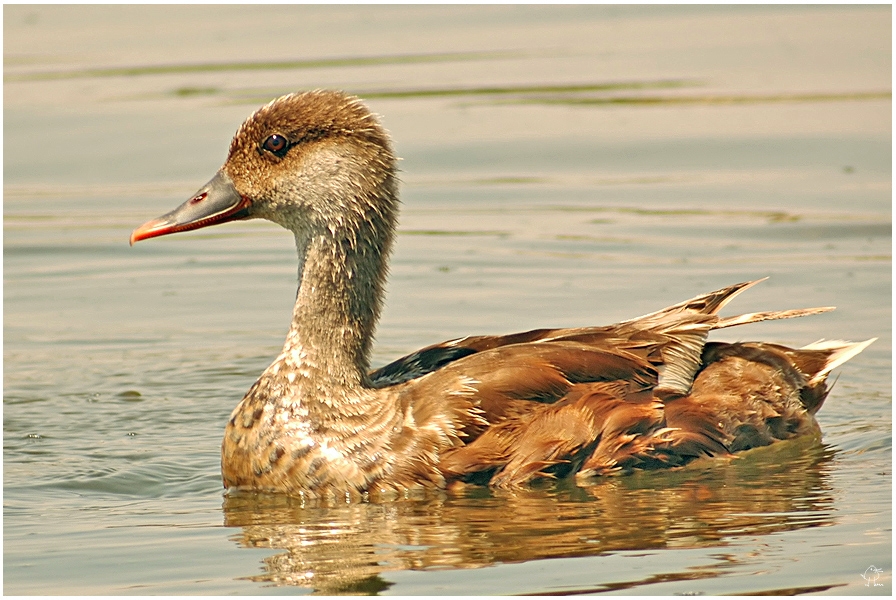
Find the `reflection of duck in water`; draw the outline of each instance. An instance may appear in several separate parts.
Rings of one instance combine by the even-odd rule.
[[[704,548],[710,556],[737,539],[759,540],[785,532],[834,524],[836,512],[830,477],[835,453],[821,443],[818,435],[807,435],[793,441],[759,448],[724,466],[693,464],[687,468],[635,473],[627,477],[600,477],[582,481],[567,480],[506,490],[472,487],[449,494],[433,494],[417,502],[377,503],[322,502],[276,494],[228,494],[223,501],[224,525],[235,529],[232,539],[245,548],[267,548],[275,551],[262,559],[261,573],[248,564],[243,574],[257,581],[302,586],[321,594],[374,593],[394,585],[394,593],[407,593],[395,571],[437,571],[479,568],[540,560],[605,556],[626,550],[641,555],[663,549]],[[556,573],[568,573],[560,584],[555,577],[538,582],[508,581],[498,573],[495,587],[478,589],[479,593],[592,593],[633,589],[656,582],[656,571],[639,569],[626,580],[600,570],[599,563],[573,567],[556,562]],[[724,560],[703,562],[698,570],[663,571],[663,581],[690,581],[752,571],[755,566],[750,555],[727,554]],[[743,595],[769,591],[769,582],[759,577],[734,590]],[[411,577],[419,586],[432,579]]]
[[[700,456],[722,455],[800,435],[816,427],[813,416],[827,396],[827,374],[871,343],[819,342],[797,350],[766,343],[706,343],[710,330],[765,320],[801,316],[830,309],[812,309],[718,317],[720,309],[755,282],[741,283],[614,326],[531,331],[507,336],[474,336],[428,347],[369,373],[369,351],[380,310],[398,209],[396,167],[388,135],[362,103],[339,92],[312,92],[281,97],[260,109],[239,128],[220,172],[186,204],[132,232],[133,241],[240,219],[265,218],[286,227],[295,234],[300,266],[297,302],[283,352],[248,392],[227,425],[222,452],[222,468],[225,487],[313,495],[371,494],[387,498],[411,488],[442,487],[456,479],[510,487],[541,476],[600,475],[640,468],[678,466]]]
[[[876,583],[882,573],[882,569],[876,568],[873,564],[865,571],[862,576],[866,581],[866,587],[881,585]]]

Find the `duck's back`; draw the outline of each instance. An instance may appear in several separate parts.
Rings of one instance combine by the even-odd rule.
[[[374,386],[398,389],[412,408],[413,422],[422,430],[431,415],[443,415],[439,406],[450,407],[452,447],[437,449],[439,472],[447,478],[500,486],[518,485],[540,476],[563,476],[575,473],[581,477],[683,465],[695,458],[727,454],[818,431],[814,416],[828,393],[826,379],[831,370],[861,351],[868,343],[825,342],[798,349],[763,343],[704,343],[710,329],[762,320],[810,314],[824,309],[757,313],[722,320],[714,314],[725,302],[707,302],[710,294],[631,321],[608,327],[532,331],[506,336],[481,336],[454,340],[423,349],[370,374]],[[712,294],[727,299],[746,287],[742,284]]]

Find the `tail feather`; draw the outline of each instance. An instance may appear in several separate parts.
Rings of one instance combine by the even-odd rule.
[[[687,394],[701,363],[701,356],[709,331],[764,321],[802,317],[832,311],[836,307],[820,307],[774,311],[753,312],[729,317],[720,317],[716,314],[739,294],[768,278],[740,283],[684,301],[661,310],[620,324],[668,336],[668,340],[661,349],[664,364],[655,391],[658,397],[664,398]],[[855,344],[840,341],[830,342],[819,341],[805,348],[813,351],[815,367],[806,372],[811,375],[810,384],[822,382],[831,371],[860,352],[874,340]],[[804,360],[810,360],[809,355],[805,353]]]
[[[667,315],[682,313],[690,313],[708,315],[714,315],[741,293],[767,279],[767,278],[735,284],[670,306],[655,312],[622,322],[627,323],[658,320]]]
[[[835,369],[857,355],[879,338],[872,338],[862,342],[849,342],[841,340],[821,340],[805,346],[800,350],[829,352],[824,367],[813,376],[809,383],[811,385],[823,380]]]
[[[815,307],[817,308],[798,309],[750,313],[719,319],[716,323],[712,325],[712,329],[719,329],[770,320],[774,320],[794,318],[829,312],[836,309],[834,307]]]

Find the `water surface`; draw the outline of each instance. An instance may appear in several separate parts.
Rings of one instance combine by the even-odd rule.
[[[891,16],[889,7],[348,7],[6,6],[4,19],[4,592],[14,594],[223,594],[227,593],[536,594],[606,593],[685,594],[815,593],[891,594]],[[228,414],[282,345],[295,292],[295,252],[290,234],[267,222],[240,223],[127,246],[133,227],[180,204],[215,173],[237,126],[257,105],[285,92],[331,86],[359,94],[382,116],[402,159],[403,213],[373,362],[379,365],[430,343],[462,335],[608,323],[633,317],[734,282],[770,276],[730,308],[741,312],[836,304],[836,313],[719,332],[718,339],[762,339],[800,346],[823,338],[879,341],[845,366],[819,417],[823,435],[669,472],[540,485],[510,492],[476,489],[407,502],[314,506],[279,496],[224,496],[220,483],[218,447]],[[873,588],[861,577],[872,564],[884,571]]]

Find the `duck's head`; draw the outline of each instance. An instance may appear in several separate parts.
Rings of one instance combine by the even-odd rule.
[[[174,210],[135,229],[131,235],[130,242],[242,219],[265,218],[295,232],[311,233],[329,231],[333,236],[346,229],[356,233],[363,222],[382,221],[384,215],[392,215],[396,211],[395,161],[387,133],[359,99],[337,91],[314,91],[283,96],[260,108],[242,124],[232,140],[227,159],[218,173],[189,200]],[[392,228],[391,218],[386,216],[386,228]]]

